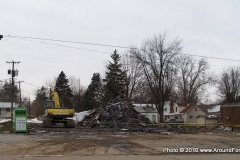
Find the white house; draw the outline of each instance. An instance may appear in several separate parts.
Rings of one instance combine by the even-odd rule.
[[[172,102],[174,101],[167,101],[166,103],[165,101],[164,107],[164,111],[163,116],[164,114],[164,120],[171,119],[183,120],[183,118],[181,112],[183,110],[187,107],[186,106],[179,103],[180,104],[176,103]]]
[[[11,102],[0,102],[0,118],[12,117],[11,116]],[[13,107],[16,108],[14,107],[18,107],[17,104],[13,103]]]
[[[175,103],[172,101],[166,101],[164,105],[163,120],[172,119],[183,120],[183,117],[181,111],[183,111],[186,107],[186,105]],[[135,106],[135,110],[144,115],[148,118],[153,122],[159,122],[160,120],[160,116],[156,109],[155,105],[153,104],[132,104]]]
[[[204,124],[202,125],[209,124],[217,124],[219,121],[220,106],[218,105],[199,105],[191,103],[189,104],[188,104],[186,108],[181,112],[185,123],[191,123]]]
[[[160,121],[160,117],[158,111],[156,109],[155,105],[151,104],[133,104],[135,110],[140,113],[140,114],[145,115],[146,119],[147,117],[151,122],[156,123]]]

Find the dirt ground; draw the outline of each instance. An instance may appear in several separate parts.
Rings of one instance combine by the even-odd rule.
[[[1,160],[5,158],[10,159],[15,159],[14,157],[19,157],[16,159],[33,159],[37,160],[42,158],[45,159],[49,158],[54,160],[54,157],[59,160],[65,157],[73,159],[76,157],[86,157],[83,159],[87,159],[90,157],[99,157],[99,159],[113,158],[117,160],[117,157],[128,159],[132,159],[136,156],[138,160],[142,159],[138,157],[149,159],[160,159],[156,157],[166,157],[164,158],[176,156],[176,159],[180,159],[185,157],[198,156],[194,158],[209,155],[219,156],[216,159],[220,157],[228,157],[233,156],[231,159],[238,157],[240,153],[236,152],[224,153],[220,150],[213,153],[200,153],[200,149],[229,149],[233,148],[240,151],[240,134],[238,133],[227,132],[215,133],[210,132],[208,133],[186,134],[175,134],[171,133],[167,134],[135,132],[78,132],[74,131],[64,132],[38,131],[36,134],[32,135],[16,133],[0,134],[0,158]],[[177,151],[179,152],[172,152]]]

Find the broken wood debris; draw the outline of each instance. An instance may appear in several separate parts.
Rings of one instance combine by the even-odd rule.
[[[146,124],[151,124],[150,120],[143,115],[136,111],[132,105],[125,102],[120,102],[104,107],[94,109],[90,112],[93,112],[87,116],[85,116],[83,120],[78,124],[87,128],[101,127],[104,128],[114,128],[133,127],[146,127]]]

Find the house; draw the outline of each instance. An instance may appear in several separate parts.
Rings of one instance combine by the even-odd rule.
[[[2,119],[7,117],[11,117],[11,102],[0,102],[0,118],[2,118]],[[14,108],[17,107],[17,106],[14,102],[13,105]]]
[[[164,120],[172,119],[176,119],[177,120],[182,121],[185,123],[190,123],[206,125],[207,124],[216,124],[219,122],[220,116],[220,105],[198,105],[195,103],[188,103],[190,104],[184,103],[175,103],[172,101],[166,101],[164,105],[164,110],[163,115]],[[148,118],[153,122],[159,122],[160,118],[160,116],[155,107],[155,105],[149,104],[134,104],[135,108],[135,110],[144,115]]]
[[[188,117],[188,112],[197,104],[195,103],[190,103],[188,104],[184,103],[180,103],[182,104],[178,104],[182,106],[182,107],[186,107],[179,113],[182,115],[182,120],[183,118],[184,123],[188,123],[188,119],[191,119],[193,117]]]
[[[164,110],[163,117],[164,115],[164,120],[171,119],[183,120],[182,114],[180,113],[185,107],[186,106],[181,106],[176,103],[175,103],[172,101],[168,101],[166,102],[165,102],[164,106]]]
[[[151,104],[133,104],[135,110],[146,117],[147,118],[151,121],[151,122],[156,123],[160,121],[160,117],[158,111],[156,109],[155,105]]]
[[[186,105],[179,104],[175,103],[172,101],[166,101],[164,104],[163,119],[165,120],[172,119],[183,120],[181,112],[183,110],[186,108]],[[155,105],[151,104],[136,104],[134,105],[138,107],[135,107],[138,112],[142,114],[147,116],[150,120],[154,122],[154,118],[156,114],[156,122],[159,122],[160,118],[160,116],[156,109]],[[149,107],[152,106],[154,107]]]
[[[193,103],[189,103],[186,108],[182,111],[181,110],[182,116],[183,118],[185,123],[194,123],[206,125],[207,124],[216,124],[219,122],[219,118],[220,114],[219,115],[220,110],[218,109],[220,109],[219,105],[198,105]]]
[[[221,123],[225,123],[238,124],[240,123],[240,104],[225,104],[220,107]]]
[[[180,106],[172,101],[167,101],[164,103],[164,107],[163,116],[164,120],[171,119],[183,120],[182,119],[182,114],[180,112],[186,107],[184,106]],[[153,122],[159,122],[160,120],[160,116],[154,104],[134,104],[135,108],[135,110],[144,115],[148,118]]]

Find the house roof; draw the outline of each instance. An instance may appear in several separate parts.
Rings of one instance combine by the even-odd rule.
[[[189,104],[185,103],[177,103],[178,106],[183,107],[185,107]]]
[[[209,114],[209,110],[213,109],[216,105],[197,105],[197,107],[203,111],[206,115]],[[219,111],[220,111],[220,110],[219,109]]]
[[[11,108],[11,102],[0,102],[0,108]],[[14,108],[17,107],[17,106],[14,102],[13,105]]]
[[[135,110],[140,113],[158,113],[156,109],[155,108],[155,107],[145,104],[139,105],[136,104],[135,106],[135,104],[133,105]]]
[[[185,109],[184,109],[179,113],[188,113],[195,105],[196,107],[196,103],[190,103],[188,104],[187,104]]]

